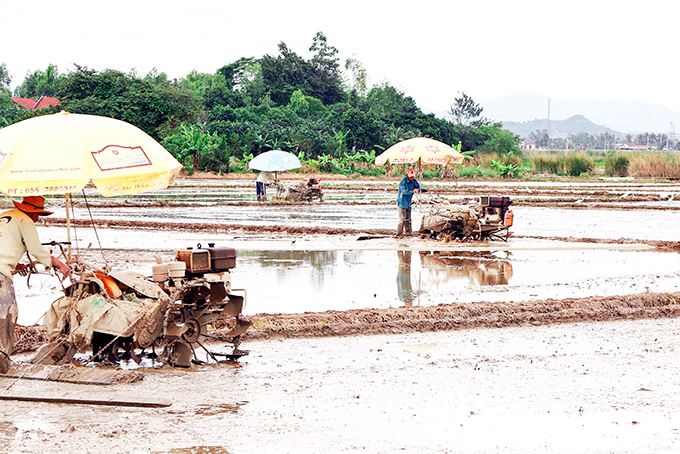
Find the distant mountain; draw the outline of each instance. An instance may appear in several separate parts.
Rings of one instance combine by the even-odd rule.
[[[663,105],[652,105],[637,101],[606,101],[602,102],[579,99],[561,100],[550,98],[550,113],[551,129],[557,120],[563,120],[574,116],[581,115],[598,125],[626,134],[637,134],[646,132],[663,133],[675,132],[676,125],[680,128],[680,114]],[[483,109],[482,115],[487,118],[507,124],[514,122],[525,122],[538,119],[548,119],[548,97],[534,93],[518,93],[493,101],[479,102]],[[571,130],[572,134],[581,131]]]
[[[573,135],[583,132],[596,136],[606,132],[620,138],[623,134],[607,127],[595,124],[582,115],[576,115],[564,120],[550,120],[550,138],[567,138],[570,134]],[[530,133],[548,129],[548,119],[540,119],[523,122],[502,121],[503,127],[518,135],[522,138],[528,138]]]

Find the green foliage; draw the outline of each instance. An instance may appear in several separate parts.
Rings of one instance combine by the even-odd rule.
[[[497,170],[500,175],[505,178],[512,178],[521,176],[523,169],[512,163],[504,164],[498,161],[492,161],[492,167]]]
[[[412,98],[408,97],[401,91],[385,83],[371,89],[368,94],[364,103],[368,111],[378,120],[391,125],[408,129],[409,123],[416,118],[416,114],[419,110],[415,102]]]
[[[287,47],[282,41],[279,45],[279,57],[274,57],[267,54],[260,59],[260,66],[263,83],[267,87],[272,101],[277,105],[287,105],[293,92],[299,89],[306,95],[318,98],[326,105],[342,101],[344,97],[336,54],[338,50],[328,45],[326,37],[320,31],[315,37],[310,51],[316,52],[311,61],[307,61]]]
[[[472,178],[483,177],[492,178],[498,176],[498,172],[493,168],[484,167],[480,166],[469,166],[458,168],[458,173],[459,177],[464,178]]]
[[[15,89],[15,97],[30,98],[39,98],[42,96],[56,96],[58,91],[58,87],[60,80],[57,66],[49,64],[45,71],[37,70],[26,76],[22,84]]]
[[[577,153],[570,153],[565,158],[565,163],[566,173],[571,176],[580,176],[592,172],[595,166],[595,163],[593,158],[584,153],[579,152]]]
[[[359,60],[354,58],[348,58],[345,63],[345,69],[349,74],[345,81],[345,87],[347,92],[354,95],[356,99],[365,97],[368,90],[367,82],[368,78],[367,72]]]
[[[233,171],[238,172],[248,172],[248,163],[254,158],[254,154],[244,154],[242,158],[232,157],[230,161],[230,165]]]
[[[9,91],[11,80],[11,76],[10,76],[5,63],[3,62],[0,66],[0,94],[6,93],[8,95]]]
[[[479,164],[479,156],[486,156],[486,168],[467,167],[427,170],[445,177],[450,173],[477,173],[514,175],[523,172],[516,136],[481,117],[481,107],[464,93],[456,99],[451,112],[453,121],[423,113],[412,98],[386,82],[368,88],[368,74],[357,59],[345,61],[346,79],[343,83],[337,49],[330,45],[325,35],[320,32],[314,36],[310,50],[311,58],[305,59],[281,42],[275,56],[241,58],[220,68],[213,74],[192,72],[182,79],[170,82],[166,74],[155,69],[143,78],[113,70],[96,71],[77,66],[75,72],[60,76],[54,66],[29,74],[20,88],[27,95],[54,93],[62,102],[61,108],[72,112],[102,115],[120,119],[134,124],[161,141],[182,163],[186,170],[245,171],[249,158],[269,149],[289,150],[300,156],[305,169],[322,172],[338,172],[348,175],[384,175],[386,170],[374,164],[377,153],[402,140],[422,136],[452,144],[470,160],[475,152],[474,163]],[[50,111],[33,112],[20,110],[10,101],[6,87],[9,83],[4,65],[0,69],[0,126],[25,118]],[[489,168],[493,160],[506,167]],[[508,155],[518,160],[507,160]]]
[[[310,110],[310,106],[304,95],[301,90],[298,89],[293,92],[290,99],[289,106],[300,118],[308,118]]]
[[[340,121],[342,130],[347,131],[346,142],[348,146],[354,147],[360,149],[373,149],[375,145],[379,143],[381,139],[381,130],[379,122],[370,114],[357,109],[352,108],[342,114]]]
[[[501,177],[506,178],[520,178],[525,173],[529,172],[530,169],[524,166],[521,157],[511,154],[497,155],[499,159],[492,159],[490,167],[496,170]]]
[[[199,111],[196,98],[188,91],[166,81],[140,79],[134,76],[128,76],[118,71],[108,70],[97,72],[86,68],[78,67],[77,71],[63,77],[57,94],[62,100],[61,108],[70,112],[99,115],[115,118],[131,123],[158,139],[169,132],[182,121],[193,122]]]
[[[630,163],[630,158],[627,156],[615,153],[607,153],[604,164],[604,171],[606,175],[613,176],[627,176]]]
[[[502,129],[502,123],[494,123],[490,125],[480,125],[477,130],[485,139],[480,148],[480,152],[485,153],[495,153],[506,154],[510,153],[515,154],[522,154],[519,147],[520,137],[508,130]]]
[[[0,128],[8,125],[14,123],[17,119],[19,115],[19,111],[15,103],[11,99],[10,95],[7,93],[0,93]]]
[[[0,65],[0,128],[8,125],[18,120],[19,115],[19,111],[16,104],[11,99],[10,85],[11,81],[11,77],[8,73],[5,62]]]
[[[162,141],[162,145],[183,165],[184,169],[188,171],[201,170],[208,170],[221,173],[225,173],[229,171],[229,156],[224,146],[223,140],[215,134],[208,134],[203,126],[194,124],[183,124]]]
[[[460,96],[454,99],[454,103],[450,109],[449,114],[455,124],[466,126],[470,126],[475,123],[482,124],[487,124],[489,121],[480,116],[483,110],[484,109],[463,91]]]

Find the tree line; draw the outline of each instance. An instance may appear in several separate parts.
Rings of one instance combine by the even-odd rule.
[[[367,86],[368,76],[360,61],[350,58],[341,65],[337,49],[329,44],[325,35],[318,31],[309,49],[312,58],[305,59],[282,42],[278,45],[278,54],[241,58],[220,68],[213,74],[192,72],[182,78],[170,80],[165,73],[154,70],[144,76],[111,69],[97,70],[78,65],[71,71],[61,74],[55,65],[29,73],[11,94],[9,88],[11,82],[4,62],[0,67],[0,127],[29,117],[64,110],[74,113],[96,114],[120,119],[134,124],[158,140],[189,170],[228,172],[244,159],[271,149],[283,149],[311,159],[325,159],[365,153],[378,153],[401,140],[418,136],[430,137],[451,145],[460,144],[463,151],[506,153],[519,153],[519,137],[481,115],[483,109],[463,91],[453,101],[448,117],[444,119],[423,112],[412,98],[387,82]],[[55,97],[62,103],[58,106],[34,112],[20,109],[9,99],[13,96],[26,98]]]
[[[564,137],[557,138],[549,137],[547,129],[532,131],[528,138],[533,140],[538,148],[544,149],[567,150],[615,150],[623,143],[647,146],[651,150],[678,150],[678,140],[670,135],[661,133],[643,133],[635,135],[627,134],[624,136],[607,133],[603,133],[594,135],[585,132],[581,132]]]

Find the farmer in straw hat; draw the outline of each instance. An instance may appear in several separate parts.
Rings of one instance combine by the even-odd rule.
[[[35,225],[38,217],[53,214],[44,209],[45,199],[40,196],[27,196],[20,202],[13,202],[17,208],[0,214],[0,373],[6,373],[11,365],[10,356],[12,352],[14,339],[14,331],[18,312],[12,278],[13,272],[24,276],[28,274],[28,267],[24,264],[19,263],[22,255],[28,251],[49,271],[53,266],[57,268],[66,276],[69,272],[69,267],[51,255],[41,244]]]

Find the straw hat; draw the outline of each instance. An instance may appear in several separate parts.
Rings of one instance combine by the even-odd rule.
[[[13,202],[18,209],[26,213],[36,213],[41,216],[46,216],[54,213],[50,211],[44,210],[45,200],[42,196],[25,196],[22,202],[18,202],[14,201]]]

